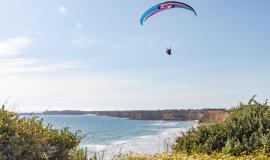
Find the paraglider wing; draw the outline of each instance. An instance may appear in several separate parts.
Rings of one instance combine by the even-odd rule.
[[[149,18],[157,13],[158,13],[165,10],[175,8],[181,8],[186,9],[191,11],[196,15],[197,15],[196,11],[190,6],[184,3],[175,1],[169,1],[167,2],[161,3],[152,7],[145,11],[143,15],[142,15],[140,20],[140,24],[143,25],[144,21],[145,21]]]

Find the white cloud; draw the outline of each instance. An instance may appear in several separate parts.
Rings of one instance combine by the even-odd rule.
[[[72,62],[66,62],[56,63],[46,62],[48,61],[32,58],[10,58],[6,59],[0,59],[0,75],[15,75],[28,73],[47,72],[53,72],[61,70],[74,69],[82,67],[82,65],[78,63]]]
[[[37,66],[26,68],[25,67],[25,71],[32,72],[43,72],[56,71],[70,69],[80,68],[81,66],[80,64],[76,63],[69,62],[69,63],[66,62],[64,63],[50,64]]]
[[[57,7],[59,8],[57,9],[58,11],[59,12],[64,15],[68,13],[68,10],[65,6],[61,5]]]
[[[17,36],[17,37],[7,39],[0,41],[0,56],[7,56],[21,54],[23,51],[25,49],[31,45],[32,43],[32,39],[28,37],[21,36]]]
[[[48,60],[50,59],[28,58],[18,58],[17,55],[21,55],[19,56],[22,57],[24,56],[20,54],[23,54],[24,50],[31,47],[33,41],[32,38],[24,36],[19,36],[11,38],[10,38],[0,41],[0,75],[15,75],[24,73],[41,72],[49,72],[63,70],[77,68],[81,67],[82,66],[78,63],[72,62],[61,62],[53,63]]]
[[[81,30],[85,27],[84,26],[82,22],[77,22],[75,25],[76,29]]]
[[[32,58],[3,58],[5,59],[0,59],[0,64],[4,66],[15,66],[30,65],[35,65],[41,62],[36,59]]]

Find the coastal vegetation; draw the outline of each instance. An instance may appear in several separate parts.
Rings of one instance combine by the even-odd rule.
[[[120,160],[170,160],[193,159],[266,159],[270,159],[270,106],[266,102],[262,104],[256,101],[255,96],[249,100],[248,104],[244,104],[240,103],[240,105],[230,110],[228,116],[225,121],[210,123],[203,123],[195,128],[190,129],[184,133],[177,139],[172,152],[153,155],[143,155],[131,153],[118,155],[115,159]]]
[[[189,154],[180,152],[164,153],[152,155],[147,155],[134,153],[130,153],[122,154],[116,156],[111,160],[268,160],[270,156],[270,155],[260,151],[256,151],[249,154],[242,154],[238,156],[230,155],[231,154],[215,153],[217,152],[209,154],[205,153],[199,153]]]
[[[226,118],[214,118],[219,121],[212,121],[215,116],[210,115],[205,119],[204,123],[200,123],[197,127],[188,130],[178,137],[171,151],[166,152],[153,155],[146,155],[135,153],[121,153],[113,157],[112,160],[169,160],[218,159],[270,159],[270,106],[266,103],[260,103],[256,101],[255,96],[246,104],[240,103],[239,107],[232,108]],[[103,157],[99,157],[96,153],[94,156],[87,157],[87,151],[78,147],[82,137],[79,132],[72,133],[66,128],[59,130],[52,128],[52,125],[45,125],[41,120],[36,117],[29,118],[29,119],[21,117],[14,113],[2,109],[0,112],[0,160],[16,159],[21,160],[27,159],[28,160],[36,159],[45,160],[103,160]]]
[[[29,119],[21,117],[14,113],[2,109],[0,112],[0,159],[3,160],[83,160],[87,158],[86,150],[78,148],[78,146],[82,138],[79,132],[73,133],[68,130],[68,128],[64,128],[60,130],[53,129],[51,124],[44,126],[43,121],[35,117],[29,118]]]
[[[177,139],[176,144],[173,148],[176,152],[197,153],[203,153],[222,152],[226,154],[239,155],[243,153],[249,153],[254,151],[259,150],[263,151],[267,153],[270,152],[270,108],[267,104],[267,101],[263,104],[258,103],[253,97],[247,104],[241,104],[237,107],[232,109],[228,117],[224,122],[216,123],[211,123],[203,124],[195,128],[189,130]]]

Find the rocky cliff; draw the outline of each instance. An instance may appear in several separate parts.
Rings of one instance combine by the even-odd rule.
[[[73,110],[57,111],[46,111],[41,114],[50,115],[72,115],[91,114],[95,114],[101,116],[117,117],[122,118],[127,118],[137,120],[157,120],[176,121],[197,120],[201,122],[206,122],[221,121],[225,120],[228,114],[228,111],[223,109],[207,109],[193,110],[189,109],[191,110],[148,110],[126,111],[80,111],[76,110],[72,111]]]
[[[228,113],[226,110],[222,109],[203,109],[201,110],[166,110],[146,111],[105,111],[91,112],[94,114],[104,116],[116,117],[133,119],[138,120],[166,120],[170,121],[175,120],[183,121],[188,120],[197,120],[201,122],[208,121],[223,121],[226,117]]]

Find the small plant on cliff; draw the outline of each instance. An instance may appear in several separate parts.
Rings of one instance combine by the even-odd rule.
[[[61,130],[53,129],[51,125],[44,126],[43,122],[35,117],[28,119],[20,117],[14,113],[2,109],[0,112],[0,160],[9,160],[13,159],[20,160],[77,160],[83,160],[87,159],[86,151],[83,149],[79,149],[78,146],[82,138],[79,134],[79,132],[74,133],[70,132],[67,128]]]
[[[240,155],[238,154],[253,152],[257,150],[261,150],[267,153],[270,153],[270,107],[267,103],[267,101],[263,104],[256,101],[255,96],[249,100],[248,104],[241,104],[237,107],[231,110],[229,116],[226,121],[221,123],[203,124],[196,128],[191,129],[182,136],[178,138],[174,147],[174,151],[179,152],[195,153],[202,152],[202,153],[223,152],[229,154]]]

